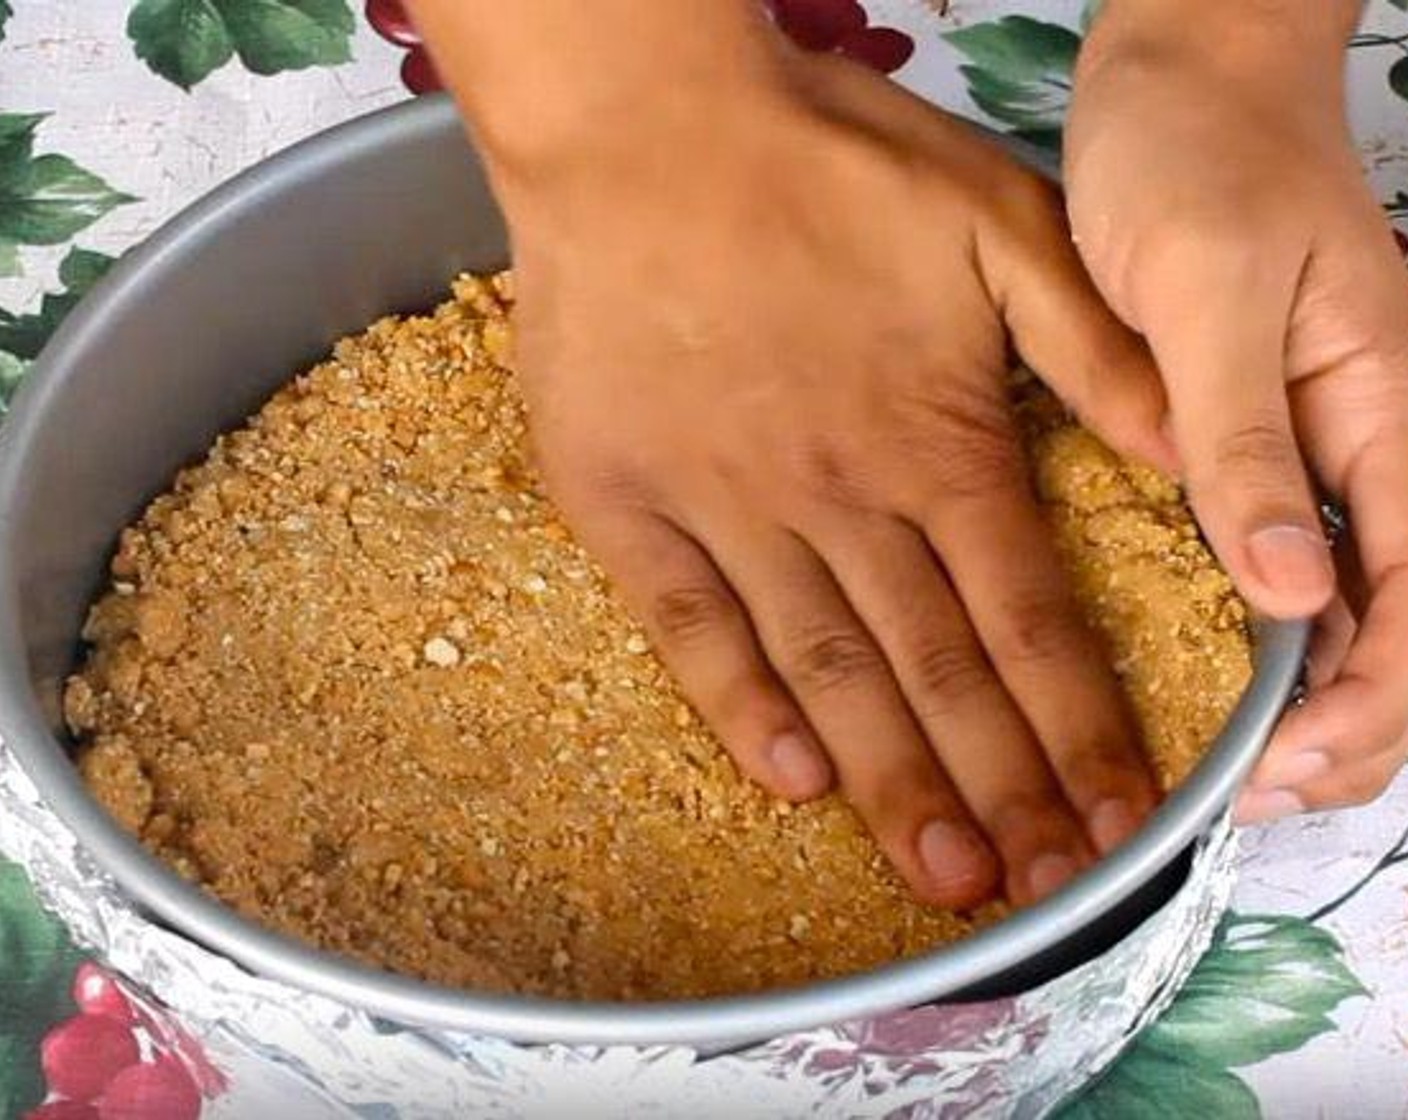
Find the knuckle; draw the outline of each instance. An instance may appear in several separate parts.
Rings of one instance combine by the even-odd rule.
[[[865,496],[862,480],[846,463],[842,454],[828,443],[810,442],[798,449],[796,457],[803,485],[810,496],[824,505],[854,507],[863,505]]]
[[[785,660],[789,676],[802,690],[827,691],[870,680],[885,667],[880,652],[870,640],[858,632],[847,630],[801,633],[791,642],[791,651]]]
[[[1008,605],[1002,636],[994,642],[994,654],[999,663],[1017,666],[1074,663],[1087,649],[1089,644],[1088,631],[1070,604],[1047,596],[1034,594],[1013,601]]]
[[[913,681],[916,704],[931,709],[949,707],[956,697],[972,697],[975,692],[986,691],[994,682],[990,667],[976,650],[956,642],[933,639],[920,646],[909,659],[908,671]]]
[[[1237,471],[1284,465],[1295,458],[1294,446],[1288,433],[1283,426],[1272,421],[1252,419],[1227,432],[1218,442],[1215,459],[1216,465],[1220,470]]]
[[[1337,782],[1328,800],[1330,805],[1363,805],[1374,801],[1387,790],[1398,770],[1397,766],[1375,764],[1361,766],[1352,773],[1346,775]]]
[[[1026,461],[1004,400],[975,392],[967,394],[949,390],[941,394],[926,395],[905,403],[907,416],[900,451],[919,466],[917,473],[925,486],[941,500],[985,496],[1025,482]]]
[[[539,456],[539,466],[546,489],[558,502],[576,509],[645,509],[652,504],[652,494],[640,471],[628,463],[591,453],[578,454],[575,445],[565,445]]]
[[[1371,339],[1362,364],[1362,387],[1356,385],[1355,405],[1367,414],[1385,418],[1383,429],[1401,437],[1404,418],[1408,416],[1408,379],[1404,378],[1403,371],[1408,368],[1408,339],[1392,320],[1377,336]]]
[[[1347,714],[1352,709],[1352,748],[1348,743],[1343,749],[1345,761],[1373,759],[1388,767],[1408,757],[1408,701],[1404,697],[1402,684],[1397,673],[1374,670],[1367,671],[1352,667],[1342,674],[1336,684],[1351,690],[1343,698]],[[1408,580],[1408,566],[1394,563],[1387,573],[1387,578]],[[1388,582],[1381,579],[1379,586],[1384,588]]]
[[[1371,800],[1383,794],[1393,783],[1402,769],[1403,760],[1398,750],[1394,749],[1380,754],[1366,769],[1363,779],[1363,791],[1367,800]]]
[[[657,594],[651,603],[650,616],[663,640],[679,645],[692,644],[721,628],[733,617],[735,608],[728,595],[720,588],[706,584],[695,584],[670,588]]]
[[[1392,777],[1403,761],[1405,745],[1404,736],[1405,730],[1400,716],[1394,712],[1366,712],[1360,740],[1360,757],[1364,758],[1366,767],[1376,768]]]
[[[1366,775],[1362,780],[1362,784],[1358,791],[1361,803],[1367,803],[1375,800],[1385,793],[1391,784],[1396,774],[1396,769],[1386,769],[1380,768]]]

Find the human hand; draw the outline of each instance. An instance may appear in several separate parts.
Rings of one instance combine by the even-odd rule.
[[[518,362],[548,487],[652,633],[661,653],[743,771],[783,798],[808,799],[838,783],[919,897],[938,904],[973,906],[1001,886],[1019,904],[1046,894],[1136,829],[1156,801],[1117,682],[1071,596],[1031,490],[1008,402],[1009,342],[1077,408],[1095,392],[1119,398],[1129,431],[1108,433],[1126,449],[1156,456],[1159,440],[1142,437],[1164,407],[1147,355],[1100,302],[1075,259],[1054,191],[973,134],[872,73],[841,59],[805,57],[768,38],[778,62],[715,70],[697,92],[677,81],[663,107],[637,98],[629,119],[596,120],[524,158],[511,136],[487,146],[514,240]]]
[[[1185,5],[1159,0],[1111,0],[1095,25],[1079,63],[1065,156],[1070,215],[1082,256],[1113,310],[1146,337],[1163,373],[1177,447],[1191,500],[1213,548],[1253,606],[1274,617],[1321,616],[1311,653],[1309,701],[1286,716],[1238,805],[1244,823],[1369,800],[1383,790],[1408,754],[1408,278],[1382,213],[1368,190],[1344,115],[1343,48],[1359,12],[1357,0],[1319,4],[1231,2],[1188,19]],[[1353,533],[1351,567],[1363,577],[1339,581],[1320,529],[1315,483],[1347,504]],[[1125,422],[1113,401],[1086,413],[1094,427]]]

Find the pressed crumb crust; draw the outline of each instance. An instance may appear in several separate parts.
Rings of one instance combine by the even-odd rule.
[[[109,587],[84,629],[92,651],[65,696],[87,783],[118,819],[183,874],[254,920],[367,962],[453,985],[573,998],[655,999],[756,990],[858,971],[962,937],[1002,911],[960,916],[915,903],[839,797],[791,808],[741,778],[662,668],[641,632],[549,504],[526,457],[524,410],[508,361],[510,291],[505,278],[458,280],[452,299],[427,316],[382,320],[274,396],[247,427],[225,436],[122,536]],[[1118,460],[1030,383],[1018,392],[1038,486],[1084,606],[1105,635],[1165,787],[1186,776],[1248,682],[1251,662],[1243,607],[1204,546],[1172,483]]]

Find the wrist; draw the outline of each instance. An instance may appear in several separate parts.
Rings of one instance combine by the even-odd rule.
[[[648,151],[675,137],[674,156],[679,161],[707,155],[687,147],[692,132],[726,127],[734,117],[766,109],[782,83],[782,44],[754,0],[719,0],[706,6],[671,2],[640,3],[636,0],[515,0],[509,12],[494,0],[414,0],[411,5],[448,86],[455,95],[497,180],[532,180],[636,150]]]
[[[1315,76],[1338,82],[1342,75],[1347,43],[1360,18],[1364,0],[1221,0],[1216,4],[1202,5],[1191,15],[1186,0],[1106,0],[1087,38],[1080,60],[1086,70],[1118,56],[1122,59],[1155,56],[1270,84],[1293,71],[1296,80],[1286,89],[1305,88]]]

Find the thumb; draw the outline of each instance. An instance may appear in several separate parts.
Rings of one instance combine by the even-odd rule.
[[[1251,606],[1273,617],[1309,617],[1325,607],[1335,591],[1335,572],[1291,419],[1284,359],[1290,312],[1301,268],[1278,268],[1269,251],[1266,258],[1247,257],[1242,267],[1221,267],[1215,253],[1206,253],[1197,267],[1162,267],[1145,273],[1151,278],[1133,307],[1162,372],[1170,403],[1173,431],[1190,500],[1211,545]]]
[[[1019,356],[1085,424],[1117,452],[1177,475],[1178,455],[1168,431],[1167,401],[1157,368],[1143,340],[1120,321],[1097,292],[1069,236],[1057,195],[1052,193],[1050,213],[1021,229],[998,230],[981,259],[985,280],[999,307]]]

